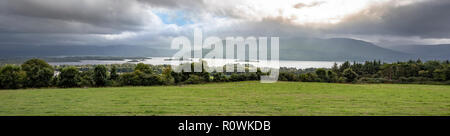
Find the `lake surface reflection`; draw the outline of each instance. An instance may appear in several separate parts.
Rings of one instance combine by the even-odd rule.
[[[122,60],[82,60],[78,62],[49,62],[50,65],[86,65],[91,64],[89,65],[104,64],[121,64],[128,63],[135,64],[140,63],[156,65],[162,65],[167,64],[167,65],[184,63],[188,63],[194,61],[198,61],[198,58],[197,60],[187,61],[172,60],[171,61],[169,57],[152,57],[151,59],[137,60],[132,60],[128,59]],[[326,61],[300,61],[284,60],[280,60],[279,62],[279,66],[282,67],[287,67],[303,69],[308,68],[330,68],[336,63],[339,65],[343,63],[344,62]],[[236,63],[243,64],[247,62],[241,62],[236,60],[224,59],[202,59],[207,62],[209,66],[222,66],[226,64],[232,63]],[[253,64],[258,64],[258,62],[248,62],[246,63]]]

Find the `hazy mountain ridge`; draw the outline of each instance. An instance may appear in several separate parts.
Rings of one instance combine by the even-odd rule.
[[[450,59],[450,45],[422,45],[400,46],[395,46],[395,48],[383,48],[369,42],[359,40],[344,38],[332,38],[328,39],[312,38],[292,38],[288,39],[280,39],[280,59],[285,60],[299,60],[318,61],[322,60],[335,61],[346,61],[344,60],[354,61],[374,60],[374,59],[386,61],[400,61],[420,58],[424,60],[431,60],[435,59],[440,60],[445,60]],[[13,57],[24,56],[28,57],[33,56],[39,57],[46,56],[81,56],[86,55],[109,56],[137,56],[160,57],[171,57],[178,50],[153,48],[142,46],[123,46],[119,45],[105,46],[59,46],[55,45],[41,46],[25,46],[3,45],[0,48],[0,57]]]
[[[26,57],[33,56],[37,57],[48,56],[81,56],[85,55],[87,56],[91,55],[104,56],[155,56],[153,57],[160,56],[169,56],[177,51],[173,50],[152,48],[141,46],[122,46],[118,45],[106,46],[59,46],[55,45],[35,46],[17,46],[9,45],[7,46],[0,46],[0,57],[13,57],[22,56]]]
[[[377,46],[371,43],[359,40],[343,38],[320,39],[316,38],[298,38],[294,39],[288,39],[280,43],[280,58],[290,60],[352,60],[356,61],[377,59],[382,60],[386,60],[393,61],[407,59],[411,58],[413,56],[411,54],[395,51]]]
[[[450,44],[441,44],[437,45],[406,45],[387,47],[390,49],[394,50],[408,53],[433,59],[449,59],[450,57]]]

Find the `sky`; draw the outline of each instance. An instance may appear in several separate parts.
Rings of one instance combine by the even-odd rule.
[[[178,36],[192,36],[194,28],[201,28],[205,36],[216,36],[224,38],[230,36],[276,36],[282,38],[311,37],[324,38],[351,38],[371,42],[381,46],[387,46],[421,44],[450,44],[450,0],[444,0],[225,0],[86,0],[0,0],[0,46],[5,45],[29,46],[34,45],[83,45],[94,46],[117,45],[138,45],[159,48],[168,48],[172,39]]]

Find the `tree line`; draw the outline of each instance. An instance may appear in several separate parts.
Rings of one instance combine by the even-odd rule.
[[[6,65],[0,68],[0,89],[7,89],[31,88],[54,87],[68,88],[77,87],[94,87],[117,86],[141,86],[164,85],[193,84],[212,82],[243,81],[250,80],[259,80],[261,75],[265,74],[259,70],[255,73],[233,73],[235,72],[221,73],[215,72],[209,73],[204,69],[200,72],[174,72],[170,66],[166,65],[157,65],[157,66],[140,63],[136,65],[132,68],[129,64],[119,65],[122,67],[118,69],[117,65],[94,65],[92,69],[88,66],[74,67],[76,66],[61,66],[53,67],[43,60],[39,59],[30,59],[19,66],[17,65]],[[192,62],[191,66],[192,70],[194,65]]]
[[[31,88],[54,87],[68,88],[75,87],[93,87],[116,86],[140,86],[163,85],[196,84],[200,83],[213,82],[245,81],[252,80],[260,80],[260,76],[268,74],[258,69],[256,73],[243,72],[239,73],[235,72],[228,72],[222,73],[216,72],[208,73],[203,68],[202,72],[174,72],[170,66],[156,66],[139,63],[132,69],[128,66],[119,69],[114,65],[96,65],[92,68],[71,66],[53,67],[43,60],[37,59],[31,59],[20,65],[6,65],[0,68],[0,88],[5,89]],[[433,83],[450,84],[450,65],[449,61],[431,61],[423,62],[419,60],[415,61],[387,63],[383,63],[375,60],[362,63],[355,62],[351,63],[347,61],[341,65],[334,64],[333,68],[327,69],[322,68],[316,69],[306,69],[280,68],[279,80],[284,81],[319,82],[342,83]],[[192,69],[194,64],[190,64]]]
[[[294,72],[282,70],[279,77],[279,80],[286,81],[320,82],[343,83],[411,83],[434,84],[450,84],[450,61],[429,61],[423,62],[419,59],[415,61],[412,60],[405,62],[381,63],[383,62],[375,60],[373,61],[366,61],[362,63],[355,62],[351,63],[347,61],[340,66],[335,63],[333,67],[329,69],[324,69],[322,68],[316,69],[312,72],[297,74]]]

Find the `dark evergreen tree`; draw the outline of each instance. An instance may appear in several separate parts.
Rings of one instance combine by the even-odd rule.
[[[99,65],[95,66],[94,70],[94,74],[93,78],[95,82],[95,85],[98,86],[105,86],[107,82],[108,77],[107,72],[107,68],[103,65]]]

